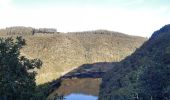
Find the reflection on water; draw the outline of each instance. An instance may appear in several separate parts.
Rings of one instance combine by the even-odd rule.
[[[89,95],[81,94],[77,94],[73,93],[67,96],[65,96],[65,100],[97,100],[99,98],[96,96]]]
[[[97,100],[99,91],[99,86],[101,82],[101,79],[99,78],[85,78],[77,79],[79,78],[75,78],[71,79],[64,79],[61,84],[61,86],[52,93],[49,95],[48,99],[53,99],[56,94],[60,95],[64,95],[65,100],[81,100],[79,99],[84,100]]]

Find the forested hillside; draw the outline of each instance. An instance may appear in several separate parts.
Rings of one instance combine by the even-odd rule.
[[[57,30],[53,28],[40,28],[38,29],[30,27],[18,26],[14,26],[16,27],[8,27],[4,29],[0,29],[0,35],[2,36],[11,35],[9,36],[14,35],[20,35],[25,36],[39,34],[41,33],[46,34],[53,33],[57,33]]]
[[[154,32],[150,39],[146,42],[144,43],[142,47],[138,49],[130,56],[123,60],[119,63],[103,77],[102,83],[100,91],[100,95],[99,99],[102,100],[169,100],[170,98],[170,25],[166,25],[159,30]]]
[[[39,84],[51,81],[78,67],[84,64],[90,64],[98,62],[113,62],[120,61],[132,53],[143,44],[146,40],[146,38],[139,37],[135,36],[126,35],[121,33],[103,30],[90,31],[82,32],[74,32],[63,34],[65,33],[50,34],[46,34],[36,33],[28,35],[25,35],[25,34],[22,29],[22,32],[18,31],[17,32],[26,39],[26,43],[27,45],[21,50],[21,54],[29,58],[39,58],[43,63],[42,69],[38,70],[38,74],[36,78],[37,83]],[[5,33],[3,33],[3,36],[9,36],[18,35],[14,33],[9,35]],[[4,29],[3,32],[7,30]]]

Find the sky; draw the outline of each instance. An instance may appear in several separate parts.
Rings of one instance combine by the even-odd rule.
[[[44,28],[42,27],[51,28],[56,28],[60,32],[65,32],[82,31],[102,29],[121,32],[126,34],[146,37],[150,37],[153,32],[159,29],[166,24],[170,23],[170,0],[0,0],[0,28],[3,28],[13,26],[25,26],[39,28]]]

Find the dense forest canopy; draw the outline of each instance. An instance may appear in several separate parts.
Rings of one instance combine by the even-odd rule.
[[[103,80],[100,91],[100,100],[169,100],[170,98],[170,25],[166,25],[159,30],[154,32],[152,36],[148,41],[144,43],[142,47],[137,50],[130,56],[123,60],[116,66],[103,77]]]

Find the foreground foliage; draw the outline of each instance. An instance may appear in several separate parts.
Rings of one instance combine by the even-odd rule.
[[[0,99],[3,100],[30,100],[35,98],[35,91],[36,87],[35,78],[36,72],[32,69],[39,68],[42,64],[42,62],[40,60],[36,59],[30,60],[24,57],[25,56],[20,56],[20,50],[25,44],[25,40],[20,37],[18,37],[14,40],[11,38],[1,38],[0,41]]]

